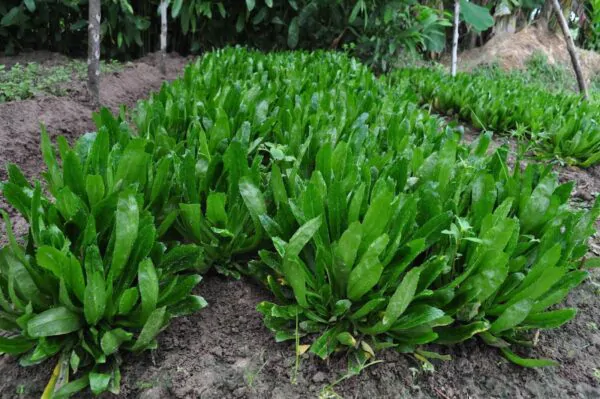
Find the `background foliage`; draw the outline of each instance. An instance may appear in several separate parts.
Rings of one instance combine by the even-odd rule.
[[[454,1],[447,0],[202,0],[169,0],[169,50],[185,54],[230,44],[244,44],[264,50],[306,48],[347,48],[367,62],[385,71],[401,52],[428,54],[444,52],[451,39],[451,13]],[[0,5],[0,50],[10,55],[25,49],[47,49],[77,56],[85,55],[86,50],[87,0],[5,0]],[[158,8],[160,0],[102,0],[102,51],[108,58],[133,58],[158,50],[159,37]],[[477,36],[484,41],[503,28],[507,20],[515,21],[517,28],[545,15],[543,0],[461,0],[461,7],[461,45],[469,47]],[[596,0],[588,0],[576,5],[566,2],[562,5],[578,32],[577,40],[582,47],[597,49],[600,44],[600,3]]]
[[[405,49],[416,51],[442,51],[446,41],[445,28],[451,24],[441,2],[419,2],[415,0],[250,0],[243,1],[223,0],[172,0],[170,6],[169,49],[183,54],[230,43],[242,43],[263,49],[288,48],[339,48],[351,43],[351,48],[370,61],[386,67],[386,58]],[[10,54],[29,48],[42,48],[74,55],[86,54],[86,36],[87,0],[70,0],[58,2],[53,0],[9,0],[0,3],[0,49]],[[111,57],[133,57],[157,50],[160,24],[151,22],[157,19],[158,0],[102,0],[103,53]]]

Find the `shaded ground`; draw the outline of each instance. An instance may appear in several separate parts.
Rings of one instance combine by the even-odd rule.
[[[336,397],[325,387],[346,373],[346,358],[339,356],[324,362],[308,356],[303,357],[294,383],[294,352],[292,343],[277,344],[254,309],[259,302],[271,299],[268,292],[249,281],[236,281],[210,274],[198,288],[198,293],[206,298],[210,306],[194,316],[175,320],[159,338],[159,350],[138,356],[125,355],[121,398],[299,398]],[[424,372],[413,357],[392,352],[383,353],[380,358],[384,362],[367,369],[359,376],[347,379],[332,388],[340,398],[565,398],[600,398],[600,300],[598,288],[599,273],[595,273],[569,297],[566,305],[580,308],[578,316],[563,328],[542,333],[537,348],[520,354],[554,359],[562,362],[560,367],[535,370],[520,368],[504,360],[496,350],[475,341],[449,348],[432,347],[428,349],[453,356],[450,362],[435,361],[435,373]],[[69,98],[46,98],[0,105],[0,163],[15,162],[24,167],[28,177],[38,176],[42,166],[39,150],[39,121],[47,124],[50,135],[65,134],[71,140],[93,128],[88,104],[84,101],[84,92],[74,84],[76,96]],[[129,106],[159,87],[162,79],[151,57],[103,80],[103,101],[114,109],[122,103]],[[54,366],[47,364],[25,369],[17,366],[16,359],[0,357],[0,398],[39,398]],[[599,171],[570,168],[561,171],[561,176],[577,179],[578,203],[587,206],[600,189]],[[174,77],[186,61],[181,58],[171,56],[168,78]],[[473,139],[476,132],[466,132],[466,139]],[[19,223],[19,233],[25,233],[25,224]]]

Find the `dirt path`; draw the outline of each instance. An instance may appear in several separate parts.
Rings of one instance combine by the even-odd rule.
[[[209,301],[210,307],[190,317],[178,319],[159,337],[160,344],[157,352],[124,356],[121,398],[295,398],[336,397],[324,388],[346,373],[346,358],[335,355],[328,363],[309,356],[303,357],[294,383],[294,346],[288,343],[277,344],[255,310],[257,303],[271,298],[269,293],[252,282],[230,280],[209,274],[197,289]],[[566,305],[580,308],[578,316],[563,328],[542,333],[537,348],[520,354],[555,359],[562,363],[560,367],[534,370],[521,368],[507,362],[495,349],[474,341],[448,348],[434,346],[427,349],[451,355],[454,360],[447,362],[435,361],[435,373],[425,372],[413,357],[388,351],[380,355],[383,362],[366,370],[360,375],[337,384],[333,389],[342,398],[562,398],[600,398],[600,319],[599,274],[595,273],[581,287],[570,295]],[[45,123],[53,137],[62,133],[72,140],[93,128],[89,106],[82,100],[83,92],[79,91],[80,98],[46,98],[0,105],[0,163],[17,162],[30,178],[38,175],[42,167],[39,149],[39,121]],[[151,59],[147,59],[103,80],[103,101],[115,110],[121,102],[131,107],[140,98],[159,88],[162,79]],[[26,369],[19,367],[15,359],[0,356],[0,398],[39,398],[54,366],[49,363]],[[581,200],[587,205],[600,186],[600,180],[596,170],[566,169],[560,175],[578,180],[577,190],[592,196]],[[185,59],[171,57],[168,78],[172,78],[182,69]],[[25,233],[25,225],[20,223],[18,233]]]

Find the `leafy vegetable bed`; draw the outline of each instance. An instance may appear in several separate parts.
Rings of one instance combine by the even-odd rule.
[[[393,74],[392,80],[398,84],[409,85],[417,94],[421,103],[429,103],[436,111],[455,113],[475,126],[503,133],[507,133],[514,130],[527,132],[532,140],[537,142],[541,151],[564,159],[572,163],[587,167],[600,162],[600,109],[595,101],[588,102],[582,101],[579,95],[564,93],[552,93],[539,86],[527,84],[521,81],[507,77],[498,76],[491,81],[488,77],[462,73],[453,78],[443,72],[430,69],[406,69]]]
[[[506,165],[507,149],[501,148],[491,157],[485,156],[490,137],[484,135],[472,149],[459,144],[459,134],[418,108],[413,95],[376,79],[367,68],[344,56],[327,52],[266,54],[230,49],[209,54],[188,68],[183,78],[167,86],[135,110],[136,130],[104,111],[97,115],[98,132],[82,137],[73,148],[58,139],[59,164],[44,132],[42,150],[48,169],[45,177],[50,198],[43,194],[40,183],[30,184],[13,165],[2,188],[5,198],[27,218],[31,227],[24,247],[12,237],[0,255],[1,327],[12,335],[0,340],[0,351],[21,356],[22,365],[36,364],[58,354],[56,376],[49,385],[59,398],[90,386],[94,393],[119,390],[119,350],[139,351],[157,347],[155,338],[172,317],[188,314],[205,306],[204,300],[190,294],[201,278],[196,275],[213,267],[226,275],[248,274],[272,290],[274,300],[257,306],[277,340],[296,340],[297,354],[307,349],[325,359],[338,350],[349,350],[359,368],[384,347],[412,353],[424,362],[437,354],[420,349],[426,343],[454,344],[479,335],[488,344],[500,347],[507,358],[524,366],[545,366],[552,361],[520,358],[509,348],[528,342],[536,329],[558,327],[574,316],[575,309],[547,309],[560,303],[587,275],[582,262],[600,205],[587,212],[570,210],[567,203],[573,184],[560,184],[550,170],[537,165],[511,172]]]

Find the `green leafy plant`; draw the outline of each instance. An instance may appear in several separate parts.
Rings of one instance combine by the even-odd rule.
[[[438,112],[454,114],[478,127],[506,133],[525,126],[531,138],[537,142],[541,153],[545,153],[585,167],[593,165],[600,161],[600,127],[597,122],[597,104],[593,102],[584,102],[577,94],[559,93],[551,93],[536,85],[530,85],[509,77],[500,78],[491,81],[483,76],[461,73],[454,79],[449,79],[444,72],[427,69],[406,69],[394,74],[395,79],[408,82],[417,93],[422,103],[428,103]]]
[[[118,392],[120,383],[120,349],[136,352],[157,347],[155,337],[169,322],[171,318],[197,311],[206,305],[205,300],[190,293],[200,280],[198,275],[179,275],[183,265],[189,270],[202,254],[198,247],[182,245],[169,249],[159,241],[154,218],[148,209],[142,190],[150,178],[155,188],[158,181],[153,174],[146,140],[132,138],[127,130],[111,130],[107,123],[96,133],[84,135],[71,149],[61,137],[59,143],[62,164],[60,168],[46,132],[42,132],[42,151],[48,170],[46,174],[47,187],[55,202],[43,193],[39,181],[30,186],[16,166],[9,166],[9,180],[2,185],[3,196],[29,221],[30,229],[25,246],[20,245],[12,233],[8,216],[4,214],[10,244],[0,250],[0,319],[2,329],[9,332],[10,336],[0,338],[0,352],[21,356],[20,364],[25,366],[37,364],[58,354],[59,359],[55,373],[61,383],[53,388],[54,378],[49,385],[57,397],[68,396],[88,386],[96,394],[106,391]],[[70,375],[78,378],[68,383]]]
[[[187,314],[206,305],[190,292],[211,266],[225,274],[247,274],[260,281],[273,293],[273,300],[257,306],[278,341],[294,340],[298,357],[304,347],[324,359],[341,350],[351,351],[354,372],[370,365],[377,349],[391,348],[414,356],[429,366],[428,359],[442,356],[420,348],[427,343],[450,345],[477,337],[501,350],[509,360],[526,367],[553,365],[551,360],[522,358],[512,350],[530,342],[532,330],[559,327],[575,315],[575,309],[554,308],[587,276],[586,268],[599,264],[597,259],[585,260],[588,239],[600,212],[600,201],[588,211],[572,210],[568,204],[573,183],[560,184],[549,166],[508,167],[506,146],[488,156],[491,134],[483,134],[470,147],[460,143],[461,133],[418,106],[428,86],[424,83],[417,95],[410,89],[415,83],[402,75],[379,79],[366,67],[343,53],[316,52],[270,53],[230,48],[209,53],[187,68],[184,75],[139,105],[132,117],[135,129],[105,109],[95,116],[99,131],[82,136],[73,147],[58,138],[59,161],[47,135],[42,133],[42,154],[46,163],[47,196],[38,183],[31,185],[14,165],[1,189],[8,202],[26,218],[31,227],[24,246],[10,232],[8,245],[0,251],[0,327],[11,334],[0,339],[0,351],[20,356],[25,366],[58,355],[57,376],[72,374],[76,379],[65,386],[58,377],[47,389],[65,397],[89,385],[94,393],[118,390],[120,350],[138,351],[156,347],[155,337],[171,317]],[[438,107],[456,98],[433,90]]]
[[[282,225],[301,225],[289,238],[271,235],[277,252],[260,251],[261,262],[272,270],[266,281],[283,306],[270,303],[260,304],[259,310],[265,317],[265,324],[275,332],[279,341],[315,333],[319,334],[310,347],[312,352],[325,359],[341,345],[368,351],[399,345],[406,348],[436,340],[433,327],[453,322],[439,308],[418,303],[420,298],[432,294],[427,287],[445,267],[445,258],[432,256],[421,268],[412,268],[413,261],[434,244],[449,221],[450,213],[442,212],[420,228],[414,229],[417,217],[425,217],[424,200],[420,205],[409,187],[407,172],[412,166],[409,159],[393,159],[380,169],[366,163],[362,166],[347,144],[341,141],[335,148],[326,145],[317,156],[319,164],[311,177],[291,199],[281,188],[287,187],[278,168],[273,168],[271,184],[281,215],[274,219]],[[444,145],[439,163],[431,168],[432,177],[445,177],[441,167],[451,162],[457,144],[450,140]],[[431,187],[419,185],[419,190],[428,191]],[[285,294],[291,289],[293,296]]]

